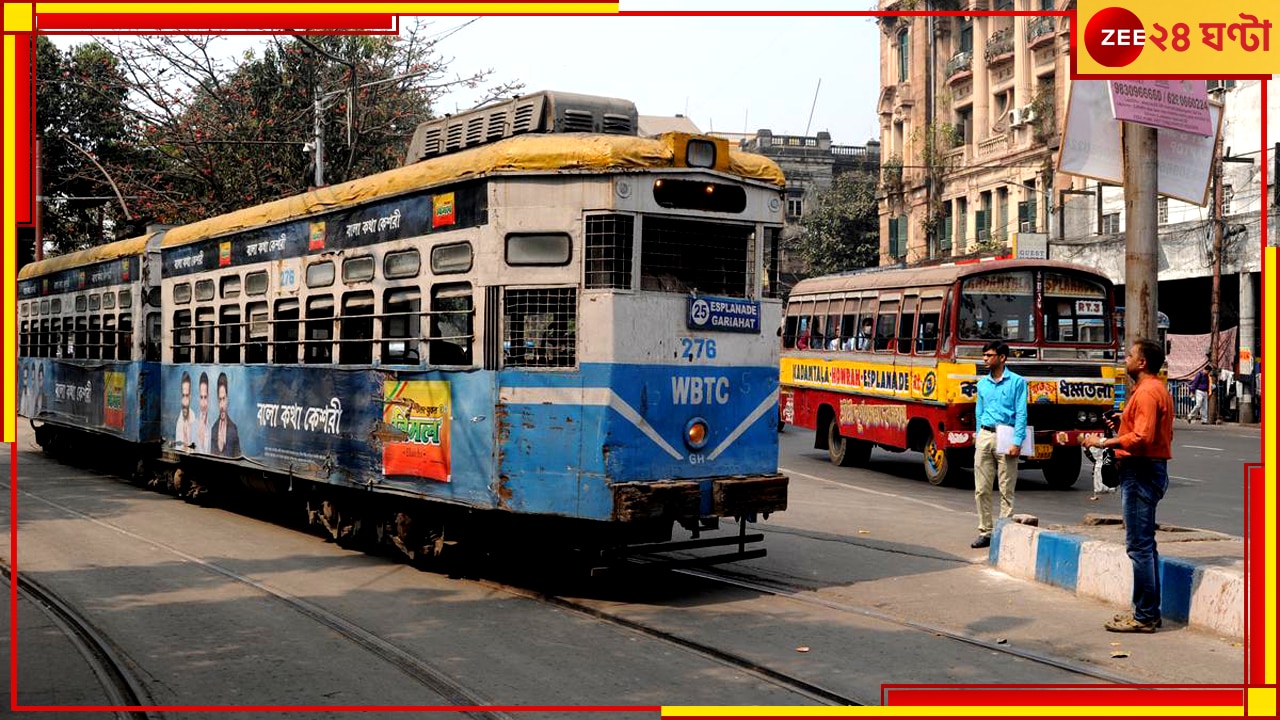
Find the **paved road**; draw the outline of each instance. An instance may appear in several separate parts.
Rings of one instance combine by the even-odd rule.
[[[1174,457],[1170,465],[1171,487],[1157,514],[1162,523],[1213,530],[1237,536],[1244,535],[1244,465],[1261,462],[1260,431],[1250,427],[1182,425],[1175,426]],[[876,449],[867,468],[838,468],[830,464],[825,450],[813,450],[813,432],[788,426],[781,436],[780,466],[794,470],[822,474],[863,487],[897,493],[911,492],[916,497],[954,509],[973,512],[972,489],[953,487],[933,487],[923,480],[920,453],[893,453]],[[1092,501],[1091,465],[1085,460],[1076,486],[1064,491],[1050,489],[1037,469],[1020,473],[1015,510],[1036,515],[1046,524],[1075,524],[1088,512],[1120,513],[1119,495],[1104,495]]]

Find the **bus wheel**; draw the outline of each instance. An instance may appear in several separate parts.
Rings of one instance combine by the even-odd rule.
[[[872,443],[865,441],[846,437],[841,434],[838,422],[833,418],[828,425],[828,449],[831,462],[836,465],[844,467],[859,466],[865,466],[869,461],[872,448]]]
[[[945,484],[955,472],[946,452],[938,446],[934,435],[930,434],[923,451],[925,476],[929,483],[936,486]]]
[[[1072,487],[1078,480],[1082,464],[1082,449],[1075,447],[1062,447],[1054,447],[1051,458],[1043,464],[1042,471],[1046,482],[1055,489],[1066,489]]]

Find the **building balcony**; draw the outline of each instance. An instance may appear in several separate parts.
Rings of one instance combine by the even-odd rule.
[[[1004,28],[993,33],[988,37],[985,53],[985,58],[989,66],[999,64],[1012,59],[1014,50],[1014,40],[1011,28]]]
[[[972,68],[973,54],[971,51],[963,51],[954,55],[946,64],[944,68],[944,75],[948,82],[955,82],[971,75]]]
[[[1056,18],[1052,17],[1029,18],[1026,34],[1026,38],[1029,48],[1034,48],[1039,47],[1052,40],[1056,31]]]
[[[976,146],[976,156],[978,160],[983,161],[993,157],[998,157],[1007,154],[1010,150],[1010,134],[1006,132],[981,141]]]

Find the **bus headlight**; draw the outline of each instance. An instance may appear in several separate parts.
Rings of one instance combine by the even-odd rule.
[[[699,450],[705,446],[709,435],[708,428],[706,421],[700,418],[694,418],[687,423],[685,430],[684,437],[686,445],[693,450]]]

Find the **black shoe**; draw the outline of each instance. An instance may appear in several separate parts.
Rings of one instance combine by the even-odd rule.
[[[971,548],[982,548],[989,547],[991,543],[991,537],[988,535],[981,535],[971,543]]]

